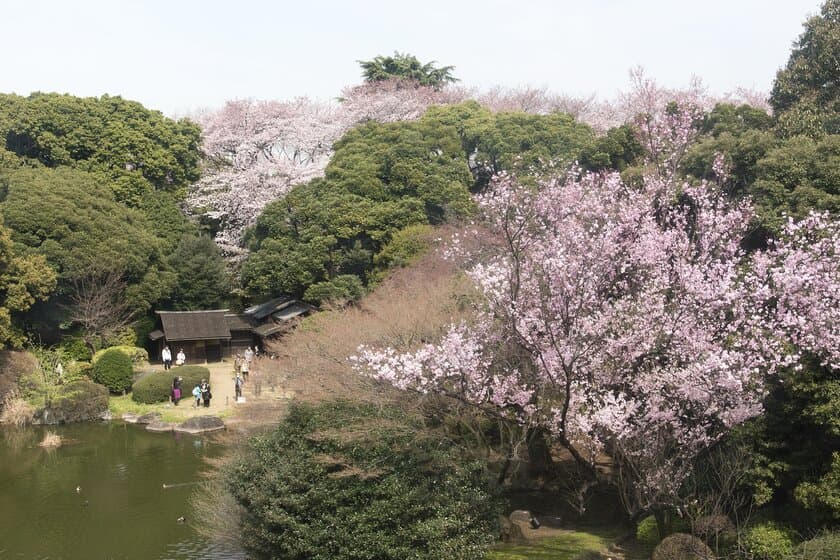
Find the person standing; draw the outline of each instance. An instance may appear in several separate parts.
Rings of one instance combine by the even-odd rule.
[[[248,377],[250,369],[250,363],[247,359],[242,362],[240,367],[242,376],[243,378],[243,384],[248,378]]]
[[[173,403],[176,407],[178,405],[181,398],[182,390],[181,392],[182,377],[176,376],[173,381],[172,396]]]
[[[181,366],[185,364],[186,358],[183,348],[181,348],[178,353],[176,357],[176,365]]]
[[[200,385],[196,385],[192,391],[192,394],[195,400],[195,402],[194,407],[198,408],[201,404],[202,396]]]
[[[244,381],[240,374],[237,373],[234,380],[235,388],[235,394],[237,403],[242,396],[242,388]]]
[[[249,345],[244,354],[245,362],[249,364],[250,364],[253,358],[254,354],[254,353]]]
[[[203,378],[200,387],[203,404],[204,408],[209,408],[212,396],[210,384]]]
[[[172,363],[172,355],[170,349],[166,345],[162,351],[161,355],[165,370],[170,370]]]

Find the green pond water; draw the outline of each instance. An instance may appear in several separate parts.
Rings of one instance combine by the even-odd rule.
[[[191,494],[201,491],[201,472],[207,468],[204,459],[220,455],[224,449],[213,437],[150,433],[138,426],[115,423],[58,426],[49,428],[71,443],[49,452],[37,446],[46,431],[42,428],[19,429],[0,427],[0,560],[15,559],[91,559],[187,560],[204,559],[224,560],[245,558],[241,552],[222,549],[201,539],[194,528],[202,521],[194,518],[190,505]],[[176,521],[183,516],[186,523]]]

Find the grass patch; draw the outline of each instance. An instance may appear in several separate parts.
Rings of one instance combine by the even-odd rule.
[[[172,406],[167,406],[168,403],[144,404],[133,401],[130,394],[129,395],[111,396],[109,400],[109,408],[114,418],[119,419],[122,415],[127,413],[141,415],[152,413],[160,413],[162,422],[181,422],[186,418],[178,411],[174,411]]]
[[[553,537],[546,537],[526,544],[516,545],[501,544],[488,554],[488,560],[572,560],[577,554],[587,551],[598,551],[608,548],[618,534],[613,532],[607,532],[602,529],[598,529],[570,530]]]
[[[130,395],[112,395],[109,400],[109,408],[113,417],[118,420],[126,413],[141,415],[151,413],[160,413],[162,422],[181,423],[192,416],[213,415],[225,419],[235,415],[236,411],[228,407],[221,409],[216,408],[209,410],[202,408],[192,409],[191,404],[193,399],[191,395],[186,399],[182,400],[180,407],[174,407],[167,403],[144,404],[135,402]]]

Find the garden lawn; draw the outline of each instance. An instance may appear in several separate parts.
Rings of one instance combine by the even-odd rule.
[[[487,555],[488,560],[572,560],[577,554],[587,551],[599,551],[607,549],[615,539],[618,533],[607,528],[588,528],[583,530],[564,530],[553,536],[538,539],[525,544],[511,545],[507,544],[499,545]]]

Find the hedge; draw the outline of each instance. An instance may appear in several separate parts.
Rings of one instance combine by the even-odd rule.
[[[110,348],[103,352],[98,358],[93,367],[93,379],[95,382],[105,386],[113,393],[120,393],[130,388],[132,383],[133,375],[133,368],[131,358],[118,348]]]
[[[382,560],[425,559],[470,560],[483,557],[497,536],[499,503],[489,489],[484,469],[478,462],[467,459],[456,445],[445,441],[403,413],[388,407],[329,402],[314,406],[294,403],[276,431],[253,440],[245,453],[225,468],[224,484],[241,508],[241,541],[250,558],[268,558],[349,560],[362,558]]]
[[[168,371],[149,373],[135,382],[132,388],[132,401],[148,404],[166,401],[170,398],[174,376],[183,377],[182,386],[182,399],[192,398],[191,391],[203,379],[210,380],[210,372],[206,367],[195,365],[186,365],[172,368]]]

